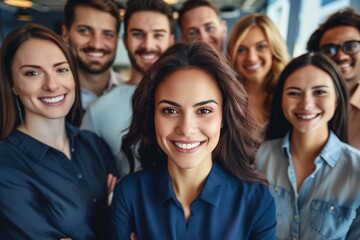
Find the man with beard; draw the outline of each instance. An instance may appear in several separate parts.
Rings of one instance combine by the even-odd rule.
[[[183,4],[179,10],[178,26],[180,27],[182,33],[181,38],[182,41],[192,41],[196,39],[203,41],[209,44],[215,48],[221,51],[223,50],[226,37],[227,33],[227,22],[221,19],[219,11],[215,5],[210,2],[206,0],[186,0]]]
[[[348,130],[348,143],[359,149],[360,149],[360,88],[359,84],[360,78],[360,15],[351,8],[347,8],[331,15],[311,36],[307,44],[307,51],[321,51],[333,59],[340,68],[348,89],[350,98]]]
[[[126,3],[126,12],[124,18],[124,32],[123,41],[128,53],[129,58],[132,64],[130,77],[126,84],[121,84],[109,93],[99,98],[99,100],[90,107],[84,116],[81,128],[94,132],[104,139],[110,147],[117,160],[117,165],[120,176],[124,175],[140,168],[139,164],[130,167],[121,150],[122,138],[131,121],[132,112],[131,105],[131,101],[132,95],[137,85],[142,79],[146,71],[159,57],[168,47],[174,43],[174,35],[173,12],[171,6],[166,3],[162,0],[128,0]]]
[[[79,77],[81,88],[82,108],[85,110],[100,96],[110,91],[116,85],[125,81],[125,77],[117,73],[112,70],[112,65],[115,59],[118,40],[118,35],[121,22],[118,7],[115,1],[111,0],[68,0],[64,7],[65,23],[62,29],[62,34],[64,38],[70,46],[73,53],[77,60],[77,72]]]

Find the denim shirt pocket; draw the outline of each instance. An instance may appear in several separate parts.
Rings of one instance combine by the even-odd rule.
[[[327,202],[320,200],[314,199],[311,204],[310,223],[311,228],[316,231],[320,235],[322,239],[328,239],[341,238],[345,239],[345,237],[352,223],[356,216],[356,210],[341,206],[334,202]]]

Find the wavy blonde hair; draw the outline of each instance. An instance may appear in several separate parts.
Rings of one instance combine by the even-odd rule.
[[[266,108],[270,111],[270,106],[273,93],[278,79],[282,71],[290,60],[290,56],[288,52],[287,44],[282,37],[278,29],[271,19],[265,15],[260,13],[253,13],[245,16],[238,21],[234,26],[231,31],[228,42],[227,51],[231,63],[234,69],[236,69],[236,58],[239,47],[246,37],[249,31],[254,27],[260,27],[263,31],[269,44],[271,52],[273,56],[272,69],[267,75],[265,80],[266,82],[264,90],[267,96],[264,104]]]

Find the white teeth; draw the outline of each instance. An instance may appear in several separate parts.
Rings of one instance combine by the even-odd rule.
[[[100,52],[88,52],[87,54],[92,57],[100,57],[104,56],[104,53]]]
[[[315,118],[317,115],[318,114],[309,114],[305,115],[301,114],[296,114],[297,117],[303,119],[307,120]]]
[[[261,64],[259,62],[258,64],[246,66],[247,69],[251,70],[255,70],[259,68],[260,68]]]
[[[66,95],[62,95],[52,98],[41,98],[40,100],[46,103],[57,103],[63,100],[65,96]]]
[[[155,54],[152,54],[148,55],[142,55],[143,58],[147,60],[151,60],[155,58],[157,56]]]
[[[182,149],[186,149],[187,150],[192,149],[200,145],[200,142],[199,142],[188,144],[183,143],[175,142],[175,145],[180,148]]]
[[[346,64],[342,64],[338,66],[343,70],[343,71],[351,68],[351,65],[347,63]]]

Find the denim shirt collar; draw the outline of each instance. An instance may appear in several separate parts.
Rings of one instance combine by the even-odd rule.
[[[339,146],[341,143],[340,139],[338,138],[334,132],[330,131],[329,137],[325,145],[321,151],[317,158],[319,157],[329,165],[329,166],[334,167],[338,160],[341,152]],[[286,157],[290,161],[291,157],[290,148],[290,140],[291,132],[288,132],[283,139],[282,146],[283,152]]]
[[[7,141],[14,145],[18,148],[24,153],[28,155],[31,159],[37,162],[41,162],[45,157],[47,153],[50,149],[54,149],[48,145],[34,138],[29,135],[22,132],[16,129],[14,129],[14,130],[11,134],[7,139]],[[77,128],[68,123],[66,123],[66,128],[68,136],[70,140],[70,143],[73,144],[74,142],[74,138],[79,134],[80,130],[80,129]]]
[[[215,206],[218,206],[220,202],[222,194],[222,185],[225,178],[226,173],[224,169],[215,161],[213,161],[212,168],[198,197],[198,198],[203,200]],[[162,203],[166,202],[167,200],[171,198],[177,201],[175,194],[173,190],[171,181],[170,176],[167,169],[167,165],[165,164],[161,165],[162,170],[167,170],[162,172],[160,175],[162,186],[159,187],[158,190],[159,201]]]

